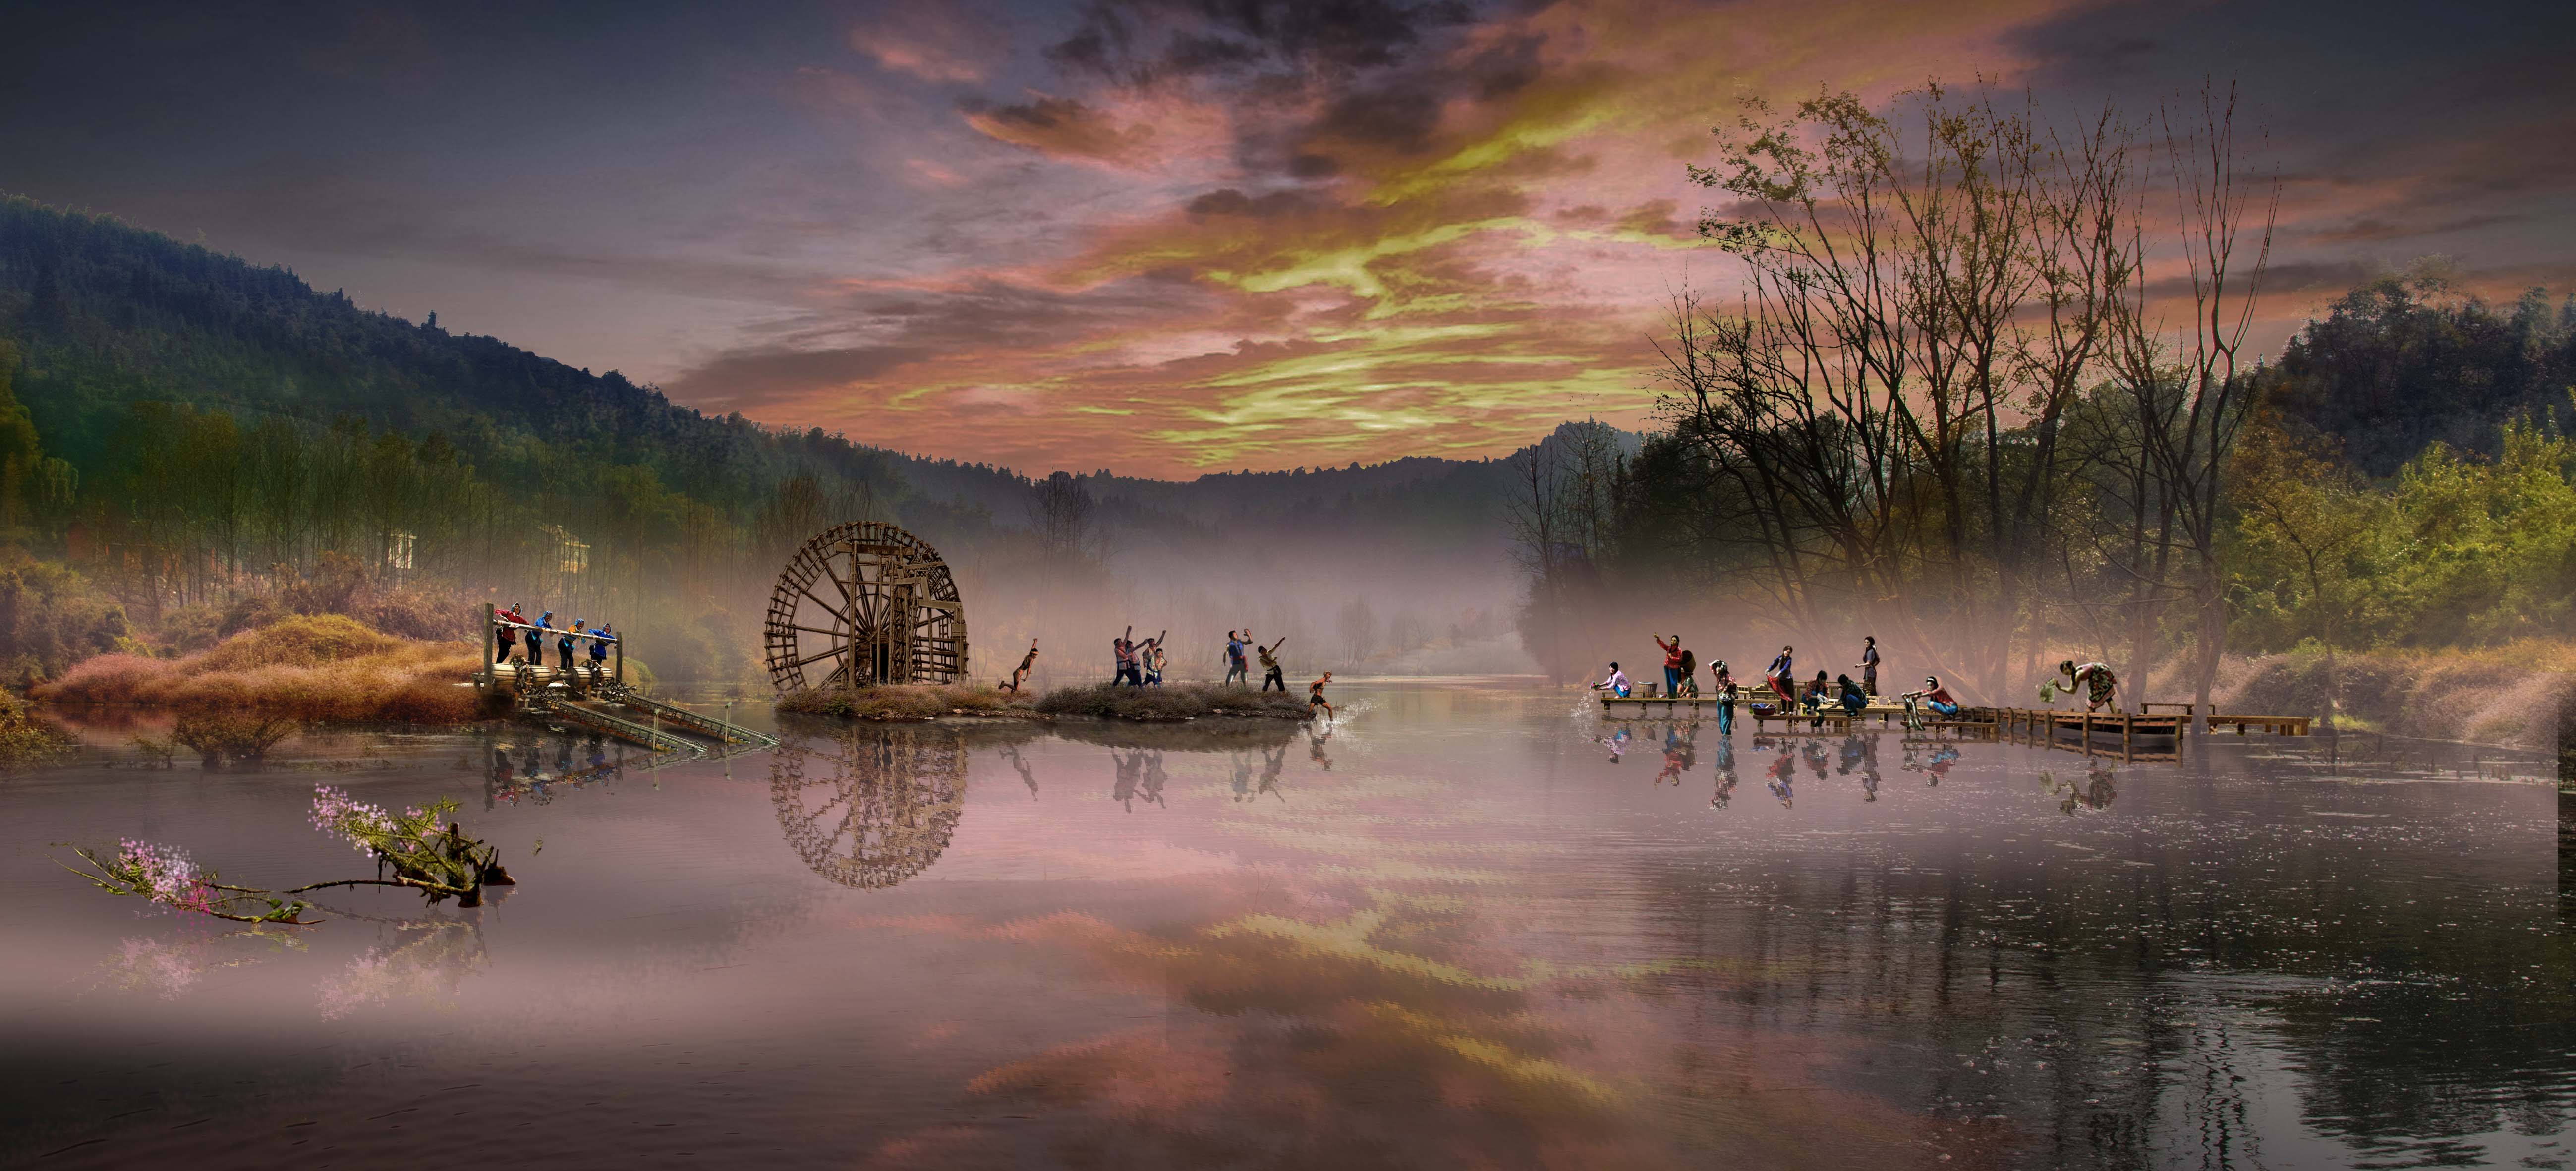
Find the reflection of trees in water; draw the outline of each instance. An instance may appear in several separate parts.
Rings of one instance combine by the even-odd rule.
[[[840,885],[863,889],[890,888],[929,868],[946,848],[960,818],[967,784],[968,743],[958,729],[934,725],[852,729],[827,737],[792,737],[771,753],[771,798],[788,845],[815,874]]]

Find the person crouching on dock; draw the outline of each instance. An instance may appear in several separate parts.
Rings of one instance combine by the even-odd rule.
[[[1955,718],[1961,710],[1954,697],[1939,682],[1937,677],[1927,676],[1924,689],[1905,693],[1901,698],[1920,700],[1933,711],[1945,718]]]
[[[1605,691],[1617,698],[1628,698],[1631,690],[1630,682],[1616,661],[1609,663],[1609,673],[1604,680],[1591,686],[1592,690]]]

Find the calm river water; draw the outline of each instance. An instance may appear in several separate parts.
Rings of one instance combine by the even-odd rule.
[[[1784,741],[1582,716],[1573,694],[1466,685],[1345,687],[1353,711],[1330,735],[1292,726],[788,727],[780,751],[651,769],[641,753],[557,734],[350,737],[303,747],[344,763],[231,774],[91,766],[0,779],[0,1164],[39,1166],[1333,1167],[2568,1167],[2576,1105],[2576,927],[2560,908],[2557,794],[2536,765],[2453,748],[2224,738],[2178,764],[2112,764],[2033,747],[1915,742],[1898,733]],[[366,871],[304,820],[317,781],[387,805],[457,798],[466,828],[499,844],[522,884],[482,910],[425,910],[415,897],[341,895],[312,928],[228,931],[99,894],[56,866],[68,843],[179,842],[234,881],[280,886]]]

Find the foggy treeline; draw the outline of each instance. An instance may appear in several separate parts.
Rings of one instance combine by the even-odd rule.
[[[2134,118],[2114,108],[2065,126],[2016,101],[1931,86],[1880,108],[1828,93],[1783,114],[1749,102],[1716,164],[1690,173],[1722,201],[1699,226],[1736,261],[1727,294],[1677,293],[1659,344],[1660,425],[1631,456],[1601,432],[1516,455],[1510,522],[1530,584],[1524,619],[1533,652],[1559,678],[1601,671],[1603,658],[1654,659],[1646,632],[1684,633],[1704,661],[1728,657],[1744,679],[1785,642],[1800,645],[1802,670],[1850,671],[1864,633],[1878,636],[1895,682],[1934,674],[1975,700],[2022,702],[2062,658],[2102,658],[2132,682],[2131,698],[2209,700],[2225,652],[2568,634],[2575,449],[2555,436],[2566,411],[2575,305],[2553,312],[2538,290],[2505,313],[2458,293],[2429,270],[2366,282],[2268,364],[2248,344],[2269,258],[2277,185],[2250,161],[2228,91]]]

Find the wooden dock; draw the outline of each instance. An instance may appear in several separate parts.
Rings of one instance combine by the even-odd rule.
[[[1918,710],[1910,727],[2118,757],[2127,760],[2177,760],[2182,739],[2190,733],[2195,705],[2184,703],[2145,703],[2137,713],[2004,708],[1966,708],[1955,718],[1927,718],[1929,711]],[[1907,715],[1904,704],[1879,696],[1855,714],[1835,704],[1815,714],[1746,702],[1739,696],[1738,715],[1753,722],[1756,734],[1847,734],[1864,728],[1874,715],[1883,727]],[[1604,714],[1612,718],[1699,719],[1711,714],[1720,700],[1713,696],[1691,695],[1601,696]],[[2218,713],[2206,717],[2210,729],[2233,727],[2240,736],[2251,730],[2286,736],[2309,736],[2311,717]]]

